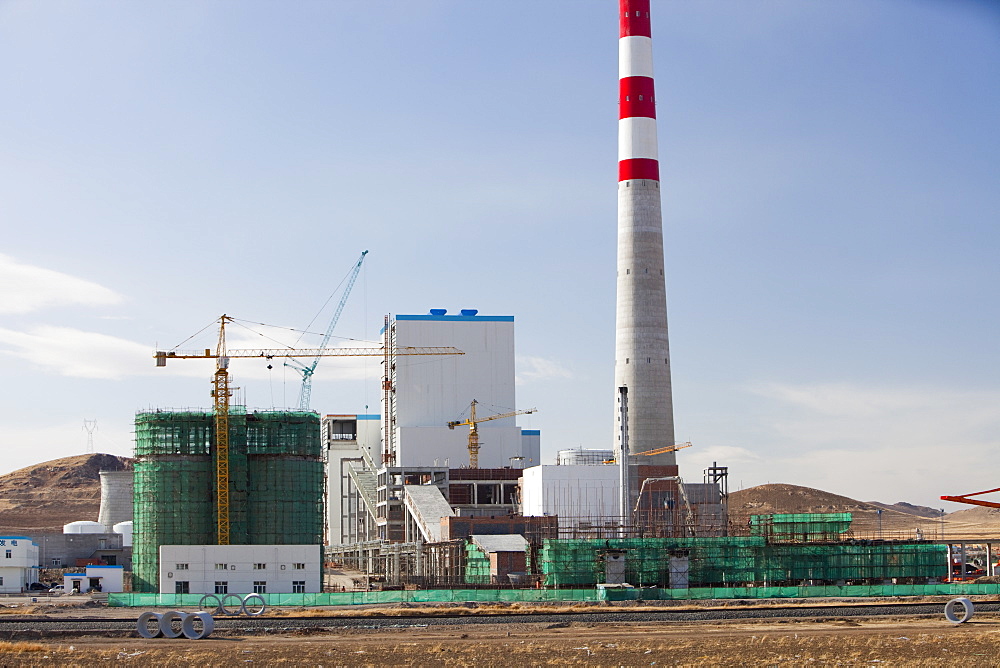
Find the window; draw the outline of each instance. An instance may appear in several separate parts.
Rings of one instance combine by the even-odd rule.
[[[255,571],[256,570],[266,570],[267,565],[265,564],[267,563],[255,563],[253,567]]]
[[[179,563],[175,565],[175,570],[188,570],[189,568],[189,564],[187,563]]]
[[[228,568],[228,564],[222,563],[216,563],[215,566],[215,570],[227,570]]]
[[[3,578],[4,577],[0,576],[0,586],[4,585],[3,584]]]
[[[305,593],[305,581],[292,581],[292,593]]]
[[[215,581],[214,590],[214,594],[228,594],[228,581]]]
[[[253,581],[253,593],[258,594],[262,594],[266,593],[266,581]]]
[[[293,569],[298,570],[304,570],[305,568],[305,564],[303,563],[294,563],[293,565]]]
[[[61,567],[61,559],[57,558],[53,558],[52,560],[51,558],[51,563],[52,567],[58,568]]]
[[[175,581],[175,594],[186,594],[190,593],[188,581]]]
[[[11,559],[12,557],[12,550],[8,550],[10,549],[6,550],[6,555],[5,555],[7,559]]]

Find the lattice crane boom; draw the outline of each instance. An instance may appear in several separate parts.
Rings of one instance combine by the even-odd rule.
[[[483,417],[477,417],[476,412],[477,400],[472,400],[470,408],[470,417],[464,420],[447,422],[447,425],[451,430],[458,426],[470,426],[467,448],[469,452],[469,468],[478,469],[478,455],[480,448],[478,429],[478,424],[482,422],[537,412],[536,408],[523,410],[519,410]]]
[[[364,250],[352,269],[345,288],[318,349],[325,351],[359,274],[368,251]],[[298,372],[302,378],[299,399],[299,410],[309,410],[311,399],[311,379],[323,355],[317,354],[311,363],[307,364],[293,358],[285,362],[285,366],[292,368]]]

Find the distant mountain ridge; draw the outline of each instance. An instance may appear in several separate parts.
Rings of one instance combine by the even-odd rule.
[[[888,510],[902,512],[926,518],[941,518],[941,510],[939,509],[911,504],[906,502],[898,502],[894,504],[887,504],[875,501],[870,501],[869,504]]]

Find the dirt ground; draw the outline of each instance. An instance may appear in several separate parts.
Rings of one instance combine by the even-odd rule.
[[[312,630],[276,636],[214,637],[204,640],[128,639],[93,636],[0,644],[0,666],[42,665],[83,666],[122,664],[141,666],[261,666],[284,665],[307,666],[525,666],[574,665],[603,666],[742,666],[754,665],[825,666],[1000,666],[1000,618],[983,615],[963,625],[951,625],[942,618],[859,621],[789,621],[745,622],[560,624],[525,623],[437,627],[391,630]]]

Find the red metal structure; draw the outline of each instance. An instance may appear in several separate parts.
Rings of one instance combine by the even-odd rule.
[[[957,496],[948,496],[944,495],[940,497],[942,500],[975,505],[993,508],[1000,508],[1000,502],[994,502],[971,498],[972,497],[979,496],[995,492],[1000,492],[1000,487],[999,488]]]

